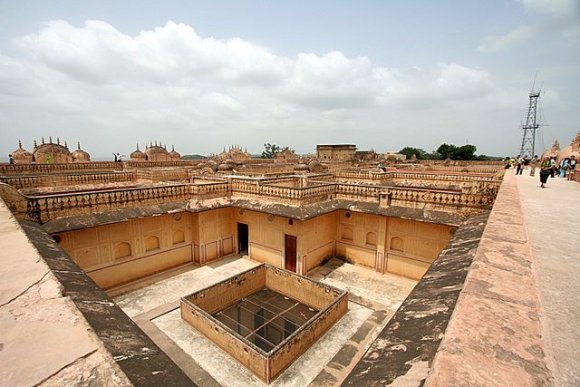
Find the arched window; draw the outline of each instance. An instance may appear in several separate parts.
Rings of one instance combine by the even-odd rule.
[[[377,242],[376,234],[372,232],[368,232],[366,236],[366,243],[367,245],[376,246]]]
[[[341,239],[351,241],[353,240],[353,233],[352,229],[346,227],[342,229],[341,238]]]
[[[173,245],[176,245],[185,242],[185,235],[183,231],[181,230],[175,230],[173,233],[173,238],[172,236],[173,241]]]
[[[394,237],[392,238],[391,239],[391,250],[394,250],[403,252],[404,250],[404,240],[398,237]]]
[[[156,236],[149,236],[145,238],[145,251],[151,251],[159,249],[160,245],[159,242],[159,238]]]
[[[131,246],[129,243],[125,242],[120,242],[122,243],[117,244],[114,249],[114,255],[115,259],[118,259],[131,256],[132,255],[132,251]]]

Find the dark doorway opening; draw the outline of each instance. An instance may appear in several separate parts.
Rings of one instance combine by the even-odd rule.
[[[297,249],[296,251],[297,243],[297,239],[295,236],[287,235],[285,233],[285,269],[290,270],[288,271],[296,272],[297,254]]]
[[[237,224],[238,230],[238,253],[241,254],[248,254],[249,239],[248,226],[248,225],[243,223],[239,223]]]

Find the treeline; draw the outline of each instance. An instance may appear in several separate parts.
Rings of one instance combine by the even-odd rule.
[[[501,160],[501,158],[482,155],[476,155],[477,148],[473,145],[469,144],[461,146],[455,146],[457,145],[443,143],[434,151],[428,152],[420,148],[409,147],[405,147],[398,152],[398,153],[406,155],[407,159],[411,159],[413,155],[419,160],[444,160],[448,159],[455,160],[480,160],[484,161],[489,160]]]

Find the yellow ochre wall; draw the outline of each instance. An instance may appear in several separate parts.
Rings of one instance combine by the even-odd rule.
[[[236,252],[236,232],[232,208],[225,208],[197,213],[192,215],[194,249],[196,262],[203,264],[211,262],[218,258],[230,255]]]
[[[386,241],[386,267],[382,270],[404,276],[419,279],[427,271],[431,264],[439,255],[449,241],[452,235],[452,228],[448,226],[395,218],[390,218]]]
[[[303,274],[320,265],[325,259],[335,256],[340,257],[354,264],[367,267],[383,273],[389,272],[415,279],[420,279],[451,238],[451,227],[442,225],[341,210],[304,221],[247,210],[234,208],[227,208],[195,213],[184,212],[122,222],[59,234],[61,247],[93,278],[98,285],[106,289],[190,262],[195,262],[202,265],[226,256],[238,253],[237,222],[247,224],[249,233],[249,255],[251,259],[284,268],[285,233],[297,237],[297,273]]]
[[[237,223],[243,223],[248,225],[249,239],[249,258],[262,262],[268,263],[278,267],[284,267],[285,234],[298,237],[297,242],[297,258],[298,256],[297,269],[300,273],[300,253],[302,250],[302,242],[300,237],[302,226],[302,222],[297,220],[292,220],[292,225],[289,218],[252,211],[240,209],[233,210],[235,220],[236,234],[237,232]],[[237,235],[236,237],[236,247],[237,245]]]
[[[98,285],[105,289],[118,285],[192,261],[192,246],[191,213],[184,212],[176,214],[170,214],[83,229],[59,234],[61,247],[89,274]]]

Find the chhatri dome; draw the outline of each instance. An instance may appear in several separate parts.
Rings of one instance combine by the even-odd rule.
[[[130,154],[130,159],[136,161],[144,161],[146,160],[146,156],[139,148],[139,144],[137,144],[137,147],[135,151]]]
[[[65,141],[64,145],[60,144],[60,141],[58,137],[56,143],[53,143],[52,138],[53,137],[49,137],[49,142],[46,144],[44,138],[42,138],[42,143],[39,145],[35,145],[33,152],[34,158],[37,163],[71,163],[73,160],[70,150],[68,148],[66,141]]]
[[[90,154],[87,152],[81,149],[80,142],[78,142],[77,150],[74,151],[71,156],[72,156],[73,162],[90,162]]]
[[[175,151],[173,144],[172,147],[172,151],[168,153],[171,156],[172,160],[179,160],[181,159],[181,155],[179,153]]]
[[[31,163],[34,161],[34,157],[32,153],[24,149],[20,140],[19,141],[19,148],[14,151],[11,154],[13,158],[15,163]]]

